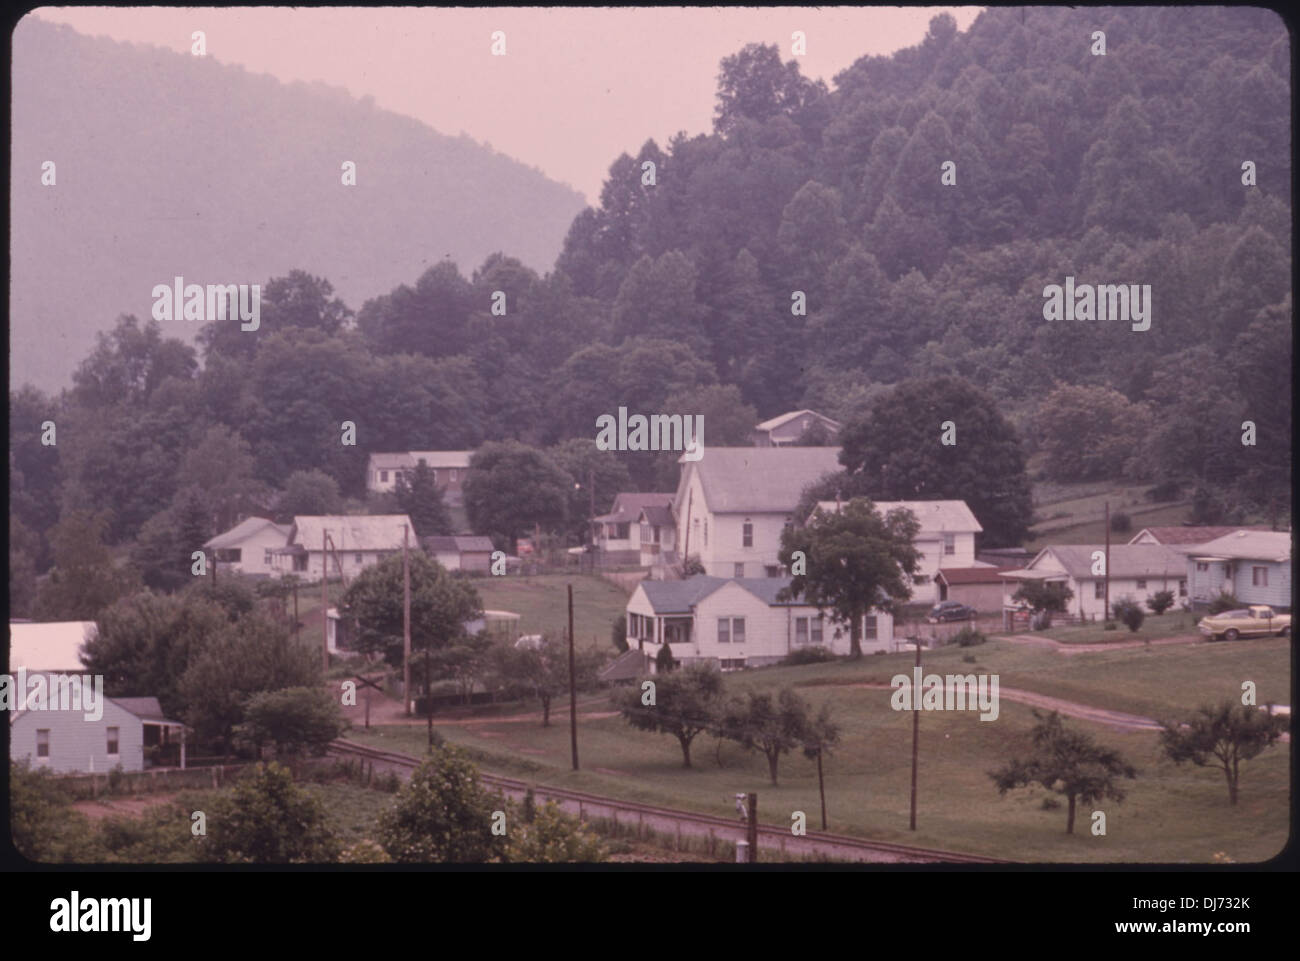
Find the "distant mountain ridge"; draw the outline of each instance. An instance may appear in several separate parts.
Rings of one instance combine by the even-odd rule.
[[[180,275],[197,283],[260,283],[297,267],[327,278],[353,310],[449,256],[468,275],[493,251],[504,250],[538,271],[550,271],[572,220],[586,205],[581,193],[466,137],[451,137],[322,83],[291,84],[201,57],[89,36],[27,16],[14,31],[11,203],[10,382],[54,390],[69,384],[71,372],[120,313],[149,317],[152,287]],[[190,340],[200,325],[174,320],[163,333]],[[341,185],[343,161],[357,163],[356,187]],[[56,186],[41,185],[43,162],[56,163]]]

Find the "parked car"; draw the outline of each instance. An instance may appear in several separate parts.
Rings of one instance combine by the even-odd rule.
[[[1267,605],[1253,605],[1248,608],[1227,611],[1205,617],[1197,625],[1200,632],[1213,640],[1221,638],[1232,641],[1244,636],[1265,636],[1270,635],[1289,636],[1291,632],[1291,615],[1277,613]]]
[[[926,619],[928,623],[936,624],[941,622],[967,620],[976,616],[975,608],[953,601],[944,601],[932,608]]]

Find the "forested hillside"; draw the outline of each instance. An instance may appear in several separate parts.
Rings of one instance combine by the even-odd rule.
[[[807,80],[775,47],[747,46],[721,63],[714,133],[634,146],[614,161],[599,205],[574,219],[554,272],[541,277],[511,255],[515,234],[469,275],[447,260],[351,313],[313,264],[267,288],[260,332],[210,326],[199,354],[142,323],[124,321],[80,368],[75,387],[59,400],[28,390],[11,397],[11,483],[20,562],[41,571],[51,563],[51,533],[63,510],[111,511],[104,537],[124,543],[193,484],[215,497],[211,463],[229,487],[281,488],[292,471],[321,469],[358,496],[370,450],[464,448],[507,437],[541,446],[594,437],[596,416],[618,409],[706,414],[705,444],[743,443],[755,419],[804,405],[849,421],[869,412],[901,381],[955,376],[986,392],[1049,478],[1167,482],[1200,492],[1203,517],[1252,515],[1290,502],[1291,356],[1290,38],[1275,13],[1242,8],[989,9],[963,35],[939,15],[921,46],[857,62],[829,87]],[[1070,276],[1082,283],[1151,285],[1151,329],[1134,332],[1125,321],[1044,321],[1043,289]],[[626,456],[634,484],[668,483],[672,464]],[[40,446],[38,425],[58,421],[58,449]],[[356,422],[358,447],[339,446],[340,421]],[[1256,446],[1240,443],[1245,420],[1256,425]],[[955,163],[955,186],[940,184],[944,161]],[[806,295],[807,315],[791,313],[793,292]],[[1106,55],[1093,55],[1095,30],[1105,31]],[[505,293],[505,315],[491,313],[494,291]],[[1244,162],[1253,163],[1255,185],[1243,185]]]

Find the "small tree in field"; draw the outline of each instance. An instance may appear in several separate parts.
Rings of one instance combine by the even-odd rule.
[[[1271,714],[1254,706],[1238,705],[1226,699],[1217,706],[1205,705],[1184,722],[1162,722],[1161,747],[1165,754],[1177,764],[1189,761],[1198,766],[1219,765],[1227,781],[1230,805],[1238,804],[1239,762],[1252,759],[1272,745],[1289,726],[1286,717]]]
[[[1172,590],[1163,590],[1157,592],[1147,599],[1147,605],[1155,615],[1162,615],[1174,605],[1175,601],[1175,596]]]
[[[207,819],[208,834],[204,840],[204,852],[211,859],[226,863],[305,863],[334,861],[340,848],[328,826],[326,812],[321,802],[295,785],[290,772],[277,764],[259,765],[236,784],[231,794],[218,799]]]
[[[707,665],[691,665],[670,674],[659,674],[654,677],[654,704],[644,704],[641,684],[628,690],[616,701],[626,721],[636,729],[669,734],[677,738],[682,750],[684,767],[691,768],[690,745],[697,735],[716,726],[721,709],[723,686],[720,672]]]
[[[270,743],[275,746],[277,757],[295,757],[304,753],[323,754],[326,746],[346,729],[347,723],[342,715],[338,697],[320,688],[299,687],[253,694],[245,704],[245,721],[234,729],[235,736],[256,745],[259,755],[262,744]]]
[[[1035,783],[1067,798],[1067,833],[1073,833],[1077,803],[1090,804],[1107,797],[1121,803],[1125,795],[1118,782],[1119,778],[1136,778],[1136,769],[1122,759],[1118,752],[1102,747],[1086,734],[1066,729],[1059,714],[1054,711],[1045,717],[1035,709],[1034,714],[1039,720],[1032,733],[1033,752],[1027,757],[1017,758],[989,774],[1001,796],[1011,789]]]
[[[1144,621],[1146,615],[1134,599],[1126,597],[1114,602],[1112,606],[1115,618],[1123,623],[1133,632],[1139,631]]]
[[[747,691],[743,697],[732,702],[724,712],[717,729],[721,735],[732,739],[749,749],[758,749],[768,761],[770,778],[773,785],[778,784],[778,766],[781,755],[805,745],[812,722],[808,706],[791,688],[783,688],[775,700],[770,693]]]
[[[1074,597],[1072,589],[1067,584],[1060,582],[1053,583],[1041,580],[1027,579],[1021,582],[1020,586],[1012,596],[1013,600],[1027,603],[1034,614],[1044,616],[1043,627],[1050,626],[1052,613],[1065,613],[1069,601]]]
[[[481,785],[478,769],[459,748],[444,744],[431,747],[431,755],[416,768],[409,782],[401,788],[393,805],[382,813],[379,820],[378,839],[384,850],[394,861],[408,863],[483,863],[491,860],[499,853],[491,831],[492,811],[503,807]]]

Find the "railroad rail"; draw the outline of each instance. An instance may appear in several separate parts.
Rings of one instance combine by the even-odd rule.
[[[533,783],[524,780],[481,772],[482,783],[518,800],[531,788],[537,799],[555,801],[559,807],[582,818],[598,817],[662,835],[676,834],[679,844],[684,835],[730,841],[743,840],[746,836],[744,821],[734,818],[670,808]],[[883,863],[936,863],[1006,864],[1010,860],[881,841],[871,841],[852,836],[809,830],[804,835],[793,835],[788,826],[758,825],[760,854],[820,856],[842,860]],[[385,772],[407,773],[420,763],[419,757],[375,748],[339,738],[329,744],[330,755],[357,758]]]

